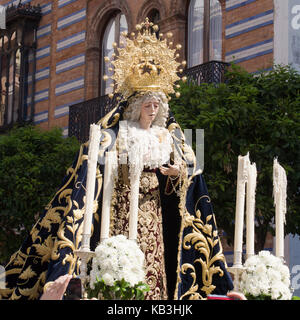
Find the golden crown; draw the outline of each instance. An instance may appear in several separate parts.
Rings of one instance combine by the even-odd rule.
[[[183,68],[186,64],[185,60],[180,63],[175,60],[179,58],[179,54],[175,51],[181,49],[181,44],[176,45],[175,49],[172,49],[173,43],[170,39],[173,35],[170,32],[166,34],[166,38],[162,40],[163,34],[160,33],[157,38],[158,26],[151,23],[147,17],[143,23],[136,25],[137,35],[133,32],[129,35],[133,38],[131,40],[126,32],[122,33],[125,41],[121,43],[122,47],[118,48],[116,43],[113,44],[113,47],[118,50],[118,55],[113,54],[111,61],[109,57],[104,58],[105,62],[109,62],[114,66],[109,68],[109,71],[115,71],[111,77],[104,75],[103,80],[112,79],[114,83],[111,84],[115,93],[121,93],[125,99],[135,92],[152,91],[160,91],[165,93],[169,98],[169,94],[175,93],[174,85],[179,89],[179,85],[174,83],[181,78],[177,75],[183,72]],[[186,81],[186,77],[182,77],[182,81]],[[179,92],[176,92],[176,96],[179,96]],[[110,98],[114,95],[110,93]],[[166,42],[169,38],[169,43]]]

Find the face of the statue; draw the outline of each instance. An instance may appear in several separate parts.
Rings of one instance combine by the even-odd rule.
[[[140,117],[140,121],[150,123],[148,122],[152,123],[154,120],[159,110],[159,103],[158,101],[154,99],[149,99],[151,100],[147,100],[142,104],[141,109]]]

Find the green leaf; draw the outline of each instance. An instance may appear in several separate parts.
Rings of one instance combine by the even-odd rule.
[[[58,189],[66,173],[67,168],[71,166],[79,149],[79,142],[74,138],[64,138],[61,129],[54,128],[46,132],[36,126],[28,125],[24,127],[15,127],[6,133],[0,135],[0,171],[1,183],[0,192],[1,196],[0,207],[0,264],[5,265],[8,261],[11,255],[18,250],[37,219]],[[15,230],[19,230],[18,234]]]

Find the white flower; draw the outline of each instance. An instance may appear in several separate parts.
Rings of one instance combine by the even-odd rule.
[[[268,276],[271,282],[275,283],[276,282],[281,282],[281,275],[279,271],[272,268],[271,267],[268,271]]]
[[[290,300],[292,295],[290,287],[290,275],[288,267],[284,265],[281,259],[264,250],[257,255],[251,257],[244,263],[245,269],[241,276],[240,289],[243,293],[252,295],[253,296],[266,295],[271,297],[271,299],[276,299]]]
[[[258,264],[256,268],[256,273],[259,275],[265,275],[267,271],[267,269],[265,265],[263,264]]]
[[[102,278],[106,285],[111,286],[113,286],[115,280],[111,274],[107,272],[108,273],[103,274]]]
[[[95,250],[95,256],[92,262],[92,269],[90,273],[90,286],[93,290],[97,281],[97,279],[102,279],[107,286],[113,286],[115,281],[121,280],[123,279],[128,282],[133,286],[142,281],[145,281],[144,262],[144,255],[136,243],[136,242],[129,240],[123,235],[118,235],[105,240],[98,245]]]
[[[271,256],[270,252],[266,250],[263,250],[259,252],[258,256],[261,257],[270,257]]]
[[[246,260],[245,265],[246,266],[256,266],[259,262],[259,257],[255,255],[253,256],[252,256]]]

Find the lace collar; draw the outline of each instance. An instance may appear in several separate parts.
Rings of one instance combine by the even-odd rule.
[[[165,128],[154,125],[148,130],[142,129],[138,122],[124,120],[120,121],[119,134],[119,149],[123,155],[126,154],[128,158],[129,168],[134,171],[142,171],[144,167],[152,169],[156,168],[168,162],[170,158],[170,154],[172,151],[172,139],[169,131]]]

